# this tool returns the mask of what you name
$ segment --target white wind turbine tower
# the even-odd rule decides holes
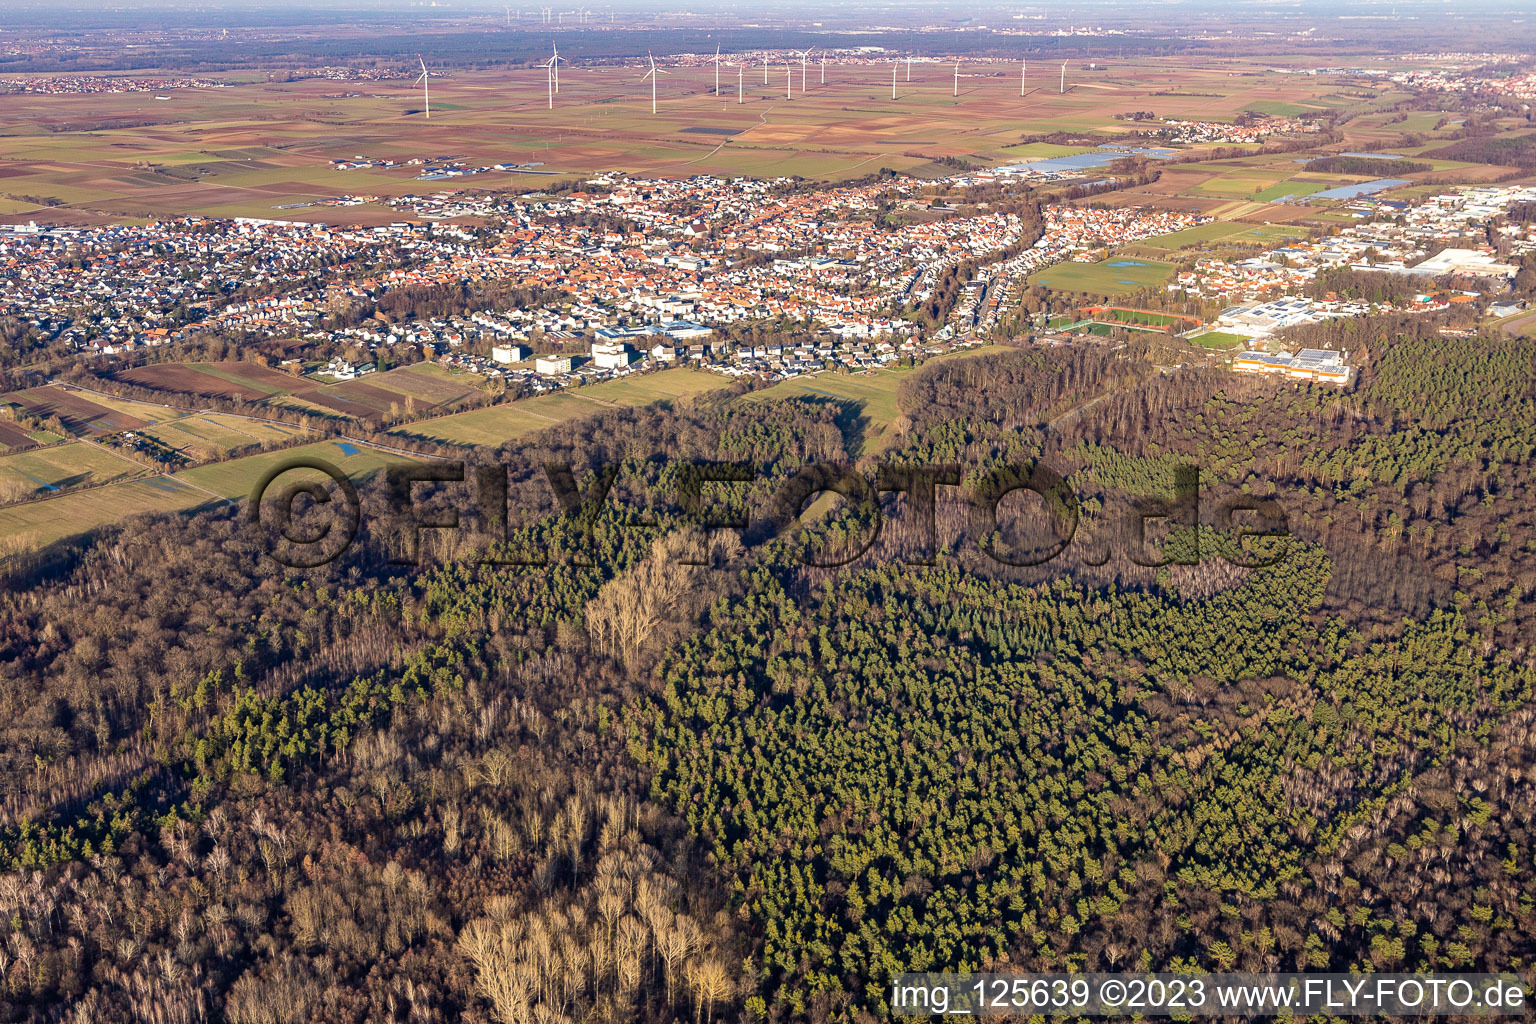
[[[552,57],[548,63],[548,65],[551,69],[553,88],[554,93],[559,93],[559,83],[558,72],[559,64],[567,61],[559,55],[557,45],[552,41]]]
[[[1064,61],[1061,67],[1061,72],[1059,94],[1064,94],[1065,88],[1065,74],[1067,67],[1067,61]]]
[[[958,96],[958,82],[960,70],[960,62],[957,58],[955,65],[954,74],[954,83],[953,96],[957,98]]]
[[[642,82],[649,78],[652,83],[652,112],[654,116],[657,112],[657,83],[659,75],[669,73],[659,69],[654,62],[654,58],[648,50],[648,59],[650,63],[650,69],[642,78]]]
[[[720,96],[720,84],[719,80],[720,58],[720,47],[717,43],[717,51],[713,59],[715,74],[715,87],[714,91],[717,98]]]
[[[786,100],[792,99],[792,67],[790,63],[786,61],[785,69],[786,73]]]
[[[822,53],[820,60],[820,84],[825,86],[825,53]]]
[[[738,66],[738,104],[744,103],[744,63]]]
[[[893,62],[892,71],[892,76],[891,97],[894,102],[896,100],[897,80],[898,63]]]
[[[806,84],[807,64],[807,59],[809,54],[815,48],[812,47],[800,53],[800,59],[802,75],[802,96],[807,90]]]
[[[911,72],[912,58],[910,53],[906,59],[906,81],[911,82]]]
[[[430,119],[430,100],[428,82],[428,72],[423,59],[419,56],[419,60],[422,70],[418,80],[423,86],[424,92],[424,111],[425,119]]]
[[[1021,61],[1020,95],[1022,98],[1025,94],[1025,84],[1027,69],[1027,58]]]
[[[767,57],[765,55],[763,67],[764,84],[765,86],[769,84],[769,62]]]
[[[547,74],[547,83],[548,105],[549,109],[552,109],[553,103],[553,96],[556,90],[555,81],[555,71],[557,64],[558,56],[556,55],[544,64]]]

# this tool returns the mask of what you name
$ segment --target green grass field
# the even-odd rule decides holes
[[[1253,198],[1257,200],[1267,201],[1274,201],[1287,196],[1307,196],[1330,187],[1327,183],[1306,181],[1283,181],[1255,194]]]
[[[135,514],[191,510],[218,500],[215,494],[238,500],[246,497],[269,469],[294,458],[309,457],[326,461],[355,480],[366,478],[386,465],[404,461],[402,456],[334,441],[322,442],[189,469],[168,477],[156,475],[117,480],[100,486],[0,509],[0,555],[16,550],[35,548],[123,520]],[[0,459],[0,479],[25,475],[36,477],[89,470],[105,473],[113,470],[101,459],[111,459],[131,475],[136,470],[131,464],[86,445],[69,445],[44,453],[29,452]]]
[[[19,486],[29,488],[32,492],[62,490],[85,485],[101,483],[142,474],[145,470],[130,461],[95,446],[79,442],[73,442],[50,448],[29,451],[0,457],[0,492]]]
[[[36,549],[59,540],[117,522],[136,514],[173,512],[195,508],[213,500],[209,495],[185,484],[163,477],[120,481],[84,491],[68,492],[59,497],[0,508],[0,555],[15,550]]]
[[[742,401],[759,402],[798,398],[817,398],[857,404],[866,420],[863,443],[863,454],[867,455],[878,450],[890,440],[889,429],[901,415],[897,396],[900,383],[916,371],[917,367],[893,367],[853,373],[827,372],[794,378],[744,396]],[[934,357],[929,363],[950,359],[974,357],[999,351],[998,346],[985,346]]]
[[[594,414],[609,406],[636,406],[688,397],[730,386],[730,380],[717,374],[684,368],[676,368],[602,383],[396,427],[389,433],[469,445],[498,445],[565,421]]]
[[[680,399],[728,387],[732,380],[717,374],[688,368],[675,368],[654,373],[639,375],[580,388],[573,393],[587,399],[620,405],[641,405],[659,401]]]
[[[186,482],[233,499],[247,497],[266,472],[273,467],[294,459],[305,457],[323,460],[355,480],[363,479],[386,466],[408,460],[402,456],[331,440],[327,440],[295,448],[261,454],[186,470],[174,475],[173,479]]]
[[[1161,284],[1171,275],[1174,269],[1172,264],[1156,260],[1135,259],[1119,256],[1112,257],[1094,264],[1074,262],[1061,263],[1038,272],[1030,277],[1030,284],[1041,284],[1050,289],[1110,296],[1124,294]]]
[[[184,417],[148,428],[142,432],[154,437],[171,447],[195,455],[221,455],[228,451],[266,442],[282,442],[303,434],[298,428],[257,422],[236,417],[217,414],[198,414]]]
[[[1249,337],[1229,332],[1211,331],[1188,339],[1194,344],[1201,347],[1216,350],[1229,350],[1247,347],[1253,340]]]
[[[1171,254],[1185,249],[1217,248],[1221,245],[1254,245],[1271,244],[1290,239],[1306,237],[1306,228],[1290,225],[1258,225],[1232,221],[1214,221],[1210,223],[1150,238],[1126,247],[1123,251],[1133,253]]]
[[[1163,327],[1184,322],[1177,316],[1137,310],[1109,310],[1095,318],[1108,322]]]

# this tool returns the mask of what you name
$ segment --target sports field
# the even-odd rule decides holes
[[[1188,340],[1200,347],[1216,350],[1232,350],[1249,346],[1254,340],[1250,337],[1229,332],[1211,331],[1190,337]]]
[[[1173,274],[1174,265],[1157,260],[1117,256],[1112,256],[1097,263],[1064,262],[1038,272],[1030,277],[1030,284],[1040,284],[1055,290],[1111,296],[1124,294],[1161,284]]]

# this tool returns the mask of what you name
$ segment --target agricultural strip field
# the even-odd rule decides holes
[[[635,406],[687,397],[730,386],[729,378],[684,367],[631,377],[410,424],[391,430],[393,434],[467,445],[497,445],[562,422],[598,412],[602,407]]]
[[[42,418],[57,417],[71,433],[97,436],[145,426],[165,416],[167,411],[134,403],[118,401],[107,402],[55,385],[47,385],[0,396],[0,403],[19,406],[34,416]]]
[[[297,427],[256,421],[220,414],[192,414],[147,428],[141,432],[159,440],[168,446],[200,460],[221,456],[232,450],[265,443],[284,443],[307,433]]]
[[[16,424],[0,419],[0,452],[27,449],[40,443],[41,439]]]
[[[210,364],[202,364],[206,370],[183,364],[166,363],[149,365],[126,370],[117,375],[118,380],[141,387],[177,394],[251,401],[257,401],[276,393],[273,389],[240,379],[236,374],[218,371]]]
[[[1030,284],[1039,284],[1054,290],[1089,293],[1110,296],[1123,294],[1162,284],[1174,271],[1173,265],[1162,261],[1134,259],[1118,255],[1096,263],[1064,262],[1038,272],[1030,277]]]
[[[246,390],[270,395],[295,390],[296,385],[302,384],[301,379],[249,362],[226,361],[219,363],[194,363],[188,364],[192,370],[212,376]]]
[[[325,441],[286,450],[271,452],[185,470],[171,476],[151,476],[121,480],[82,491],[67,492],[59,496],[0,508],[0,556],[18,550],[32,549],[140,514],[190,510],[217,500],[216,494],[235,500],[245,498],[268,469],[290,459],[302,457],[322,458],[355,480],[362,480],[389,464],[406,460],[402,456],[336,441]],[[33,453],[26,453],[5,459],[32,457]],[[133,467],[122,461],[123,467],[131,472]]]
[[[333,440],[327,440],[295,448],[260,454],[185,470],[174,475],[173,479],[189,483],[232,499],[246,498],[269,468],[299,458],[318,458],[331,464],[355,481],[366,478],[385,466],[407,461],[405,457],[371,448]]]
[[[377,423],[382,417],[410,408],[426,410],[452,406],[475,392],[474,379],[466,374],[459,379],[436,368],[424,366],[405,367],[349,381],[327,385],[248,362],[228,361],[219,363],[155,364],[122,372],[117,379],[130,384],[164,391],[170,396],[248,401]]]
[[[1305,228],[1286,225],[1256,225],[1230,221],[1216,221],[1168,234],[1152,237],[1126,247],[1121,252],[1155,251],[1159,253],[1173,253],[1180,250],[1213,247],[1220,244],[1235,245],[1271,245],[1290,239],[1305,237]]]
[[[136,514],[173,512],[194,508],[212,500],[206,493],[165,476],[121,481],[83,491],[68,492],[58,497],[0,508],[0,556],[14,551],[36,549],[65,538],[118,522]]]
[[[1284,197],[1295,196],[1304,197],[1329,188],[1329,183],[1314,181],[1291,180],[1281,182],[1256,194],[1251,198],[1268,202],[1276,201]]]
[[[130,461],[96,446],[79,442],[64,444],[0,457],[0,498],[15,498],[42,491],[51,492],[140,475],[147,471]]]

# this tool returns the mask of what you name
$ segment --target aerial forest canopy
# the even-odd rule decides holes
[[[508,468],[506,540],[484,541],[484,511],[452,487],[422,496],[422,508],[459,511],[467,529],[426,539],[420,565],[392,559],[394,538],[372,530],[332,565],[301,571],[274,564],[238,509],[134,521],[15,568],[0,598],[0,869],[0,1021],[34,1020],[67,1000],[87,1007],[86,1020],[200,1020],[213,1004],[231,1021],[875,1020],[883,1016],[890,974],[927,968],[1523,970],[1536,954],[1532,625],[1536,342],[1491,334],[1448,340],[1428,326],[1386,319],[1319,326],[1364,369],[1352,391],[1161,367],[1145,344],[1000,352],[931,364],[909,378],[893,430],[870,446],[865,409],[836,400],[748,401],[730,394],[599,413],[468,459]],[[884,531],[845,566],[807,566],[799,533],[775,528],[766,511],[805,466],[850,463],[870,481],[881,467],[954,465],[958,484],[938,486],[930,551],[909,492],[830,503],[828,532],[847,542]],[[1202,511],[1239,497],[1274,501],[1285,513],[1288,540],[1271,564],[1244,565],[1223,523],[1179,523],[1149,544],[1202,557],[1138,562],[1118,523],[1146,499],[1176,505],[1187,467],[1197,467]],[[1078,535],[1048,564],[1015,566],[991,557],[1043,504],[1022,491],[1000,500],[994,532],[980,536],[966,496],[1001,470],[1038,465],[1064,478],[1079,511]],[[752,481],[711,485],[705,512],[676,500],[690,460],[750,465]],[[607,473],[613,485],[591,516],[561,510],[544,467],[564,464],[583,491]],[[753,525],[704,535],[701,522],[736,511]],[[389,512],[383,486],[363,487],[369,523]]]

